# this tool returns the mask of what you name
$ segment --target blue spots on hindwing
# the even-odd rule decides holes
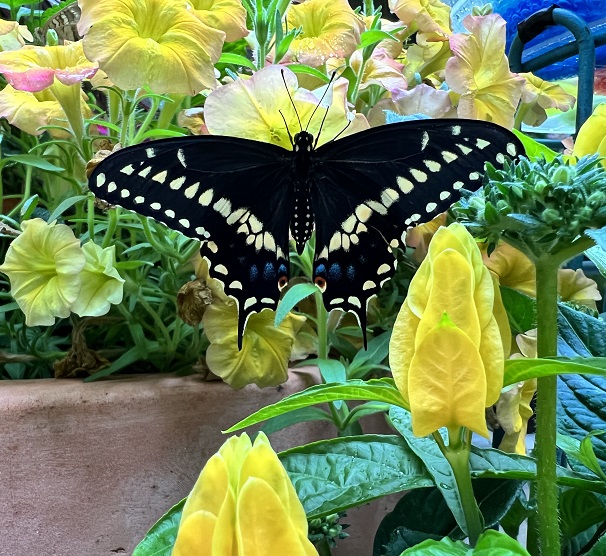
[[[252,282],[256,281],[259,276],[259,270],[256,264],[252,264],[249,269],[249,276],[250,282]]]
[[[338,281],[342,278],[342,274],[341,265],[337,263],[333,263],[330,267],[328,271],[328,278],[332,281]]]
[[[272,281],[276,279],[276,271],[273,263],[272,262],[268,262],[264,265],[263,274],[263,279],[266,281]],[[285,265],[280,265],[283,266]]]
[[[347,267],[346,273],[349,280],[353,281],[355,279],[356,275],[356,270],[354,266],[350,264]]]

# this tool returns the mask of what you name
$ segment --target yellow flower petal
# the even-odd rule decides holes
[[[350,56],[354,51],[360,39],[360,35],[364,28],[363,20],[352,10],[347,0],[308,0],[300,4],[291,4],[287,14],[287,29],[302,28],[302,32],[292,42],[287,56],[290,60],[316,67],[323,65],[330,58],[344,58]]]
[[[511,128],[513,124],[514,114],[520,99],[525,80],[509,71],[508,61],[505,52],[505,21],[495,13],[487,16],[468,16],[462,21],[471,34],[455,34],[450,39],[450,47],[454,55],[446,64],[445,80],[452,91],[459,94],[458,115],[463,118],[487,120]]]
[[[123,296],[123,288],[124,280],[120,275],[115,267],[115,245],[104,249],[89,240],[82,248],[86,259],[86,263],[81,273],[82,285],[78,296],[72,306],[72,311],[81,316],[103,316],[109,311],[111,304],[115,305],[121,303]]]
[[[574,144],[573,155],[579,158],[584,156],[598,153],[602,156],[606,155],[606,143],[602,143],[606,135],[606,103],[600,103],[594,110],[592,114],[581,127]]]
[[[416,351],[411,363],[408,384],[413,431],[416,436],[426,436],[444,426],[452,430],[459,427],[465,427],[485,437],[489,436],[485,420],[486,377],[482,360],[474,344],[464,332],[445,317],[424,336]]]
[[[386,50],[377,47],[373,52],[371,57],[367,60],[360,81],[359,90],[364,90],[373,85],[379,85],[389,92],[394,96],[398,96],[407,89],[407,82],[403,75],[403,65],[390,57]],[[349,63],[356,74],[359,74],[362,64],[362,50],[356,50],[350,58]],[[330,69],[331,65],[327,63],[327,69]]]
[[[245,37],[248,33],[246,26],[246,11],[240,0],[189,0],[193,7],[195,15],[208,26],[223,31],[226,35],[225,42],[231,42]]]
[[[19,23],[15,21],[0,20],[0,51],[6,51],[17,50],[24,46],[26,39],[29,43],[33,41],[33,37],[32,35],[25,25],[19,25]]]
[[[391,12],[396,14],[401,21],[410,27],[426,34],[426,40],[430,42],[446,40],[451,33],[450,24],[450,7],[439,0],[389,0],[389,7]]]
[[[597,311],[596,301],[603,299],[595,281],[587,277],[581,269],[576,270],[568,269],[560,269],[558,272],[558,292],[562,301],[571,301],[590,308]]]
[[[203,318],[204,330],[211,343],[206,354],[206,360],[210,370],[236,389],[252,383],[260,387],[275,386],[287,380],[288,361],[296,334],[305,321],[304,317],[289,315],[277,328],[273,325],[275,312],[267,310],[251,315],[248,321],[243,339],[242,349],[238,351],[237,340],[237,321],[238,317],[236,305],[217,302],[207,308]]]
[[[205,101],[205,122],[210,133],[214,135],[226,135],[246,138],[275,144],[287,149],[292,149],[288,131],[293,135],[300,131],[299,120],[315,136],[327,110],[322,106],[315,112],[313,120],[309,121],[321,95],[321,91],[312,92],[297,88],[297,79],[294,73],[282,66],[268,66],[257,72],[249,79],[239,79],[212,92]],[[347,104],[347,80],[339,79],[332,86],[332,95],[328,95],[328,113],[322,129],[319,145],[331,140],[344,129],[353,115],[349,112]],[[347,135],[369,127],[365,117],[357,113],[343,135]],[[297,111],[293,107],[293,101]]]
[[[305,513],[287,474],[265,435],[260,432],[253,446],[247,434],[230,438],[206,464],[185,504],[172,556],[196,556],[200,555],[233,556],[280,554],[298,556],[317,556],[317,552],[307,538],[307,522]]]
[[[397,316],[390,341],[389,356],[390,365],[395,383],[404,400],[409,400],[408,381],[410,366],[412,360],[416,349],[415,340],[420,320],[410,309],[408,303],[409,296],[405,300]]]
[[[530,403],[536,391],[536,379],[532,379],[513,386],[503,393],[496,405],[496,416],[500,426],[504,431],[504,437],[499,446],[500,450],[512,453],[517,453],[522,455],[526,455],[526,435],[528,422],[533,413]]]
[[[519,74],[524,77],[526,82],[522,91],[522,102],[530,106],[526,107],[527,112],[523,120],[527,125],[539,126],[547,119],[547,109],[555,109],[565,112],[572,108],[576,101],[575,97],[567,93],[559,84],[546,81],[530,73]]]
[[[193,95],[206,88],[213,88],[216,84],[214,65],[220,56],[225,34],[204,24],[188,7],[187,3],[170,0],[109,0],[101,3],[96,0],[80,0],[82,15],[77,29],[83,36],[84,50],[88,58],[97,62],[114,84],[123,89],[134,89],[148,85],[155,93],[177,93]]]
[[[500,242],[489,256],[485,251],[483,254],[484,262],[488,269],[489,269],[497,275],[500,285],[515,289],[534,298],[536,294],[535,267],[531,260],[520,251],[504,242]]]
[[[22,222],[23,232],[9,246],[4,263],[0,267],[0,271],[8,275],[11,283],[11,293],[26,317],[26,325],[31,326],[41,325],[46,326],[54,324],[56,317],[65,318],[69,316],[72,303],[76,300],[81,288],[81,272],[85,264],[85,258],[78,240],[68,226],[54,222],[50,225],[39,218]]]

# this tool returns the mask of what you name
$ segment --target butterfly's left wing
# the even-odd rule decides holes
[[[340,308],[355,313],[365,334],[367,302],[394,273],[395,261],[393,249],[402,244],[407,227],[430,220],[459,199],[460,188],[475,189],[481,185],[485,161],[500,167],[506,158],[523,153],[523,146],[512,133],[499,125],[475,120],[419,120],[388,125],[361,132],[322,146],[316,150],[313,165],[312,203],[316,222],[316,252],[314,266],[314,281],[323,291],[326,309]]]
[[[237,301],[239,319],[238,340],[240,345],[249,314],[277,306],[280,289],[288,279],[288,226],[292,208],[292,188],[290,182],[292,152],[271,144],[224,136],[196,136],[177,139],[167,139],[125,148],[108,157],[96,167],[89,180],[91,191],[103,200],[153,218],[186,235],[202,241],[201,254],[208,260],[211,276],[223,282],[225,293]]]

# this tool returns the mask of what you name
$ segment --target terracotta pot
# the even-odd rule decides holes
[[[253,386],[235,392],[221,382],[204,382],[194,376],[147,375],[90,383],[73,380],[4,381],[0,389],[0,533],[2,554],[48,556],[112,556],[130,553],[151,525],[172,505],[187,495],[205,462],[226,439],[220,432],[255,410],[318,382],[316,371],[292,372],[288,382],[280,387],[261,390]],[[376,527],[389,504],[382,501],[351,512],[346,521],[355,525],[347,531],[352,534],[334,554],[353,556],[369,556]],[[271,435],[272,444],[277,451],[335,435],[324,423],[303,423]]]

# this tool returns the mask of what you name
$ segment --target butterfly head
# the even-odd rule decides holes
[[[296,154],[300,155],[304,153],[310,153],[313,149],[314,139],[313,135],[306,131],[302,131],[294,135],[293,150]]]

